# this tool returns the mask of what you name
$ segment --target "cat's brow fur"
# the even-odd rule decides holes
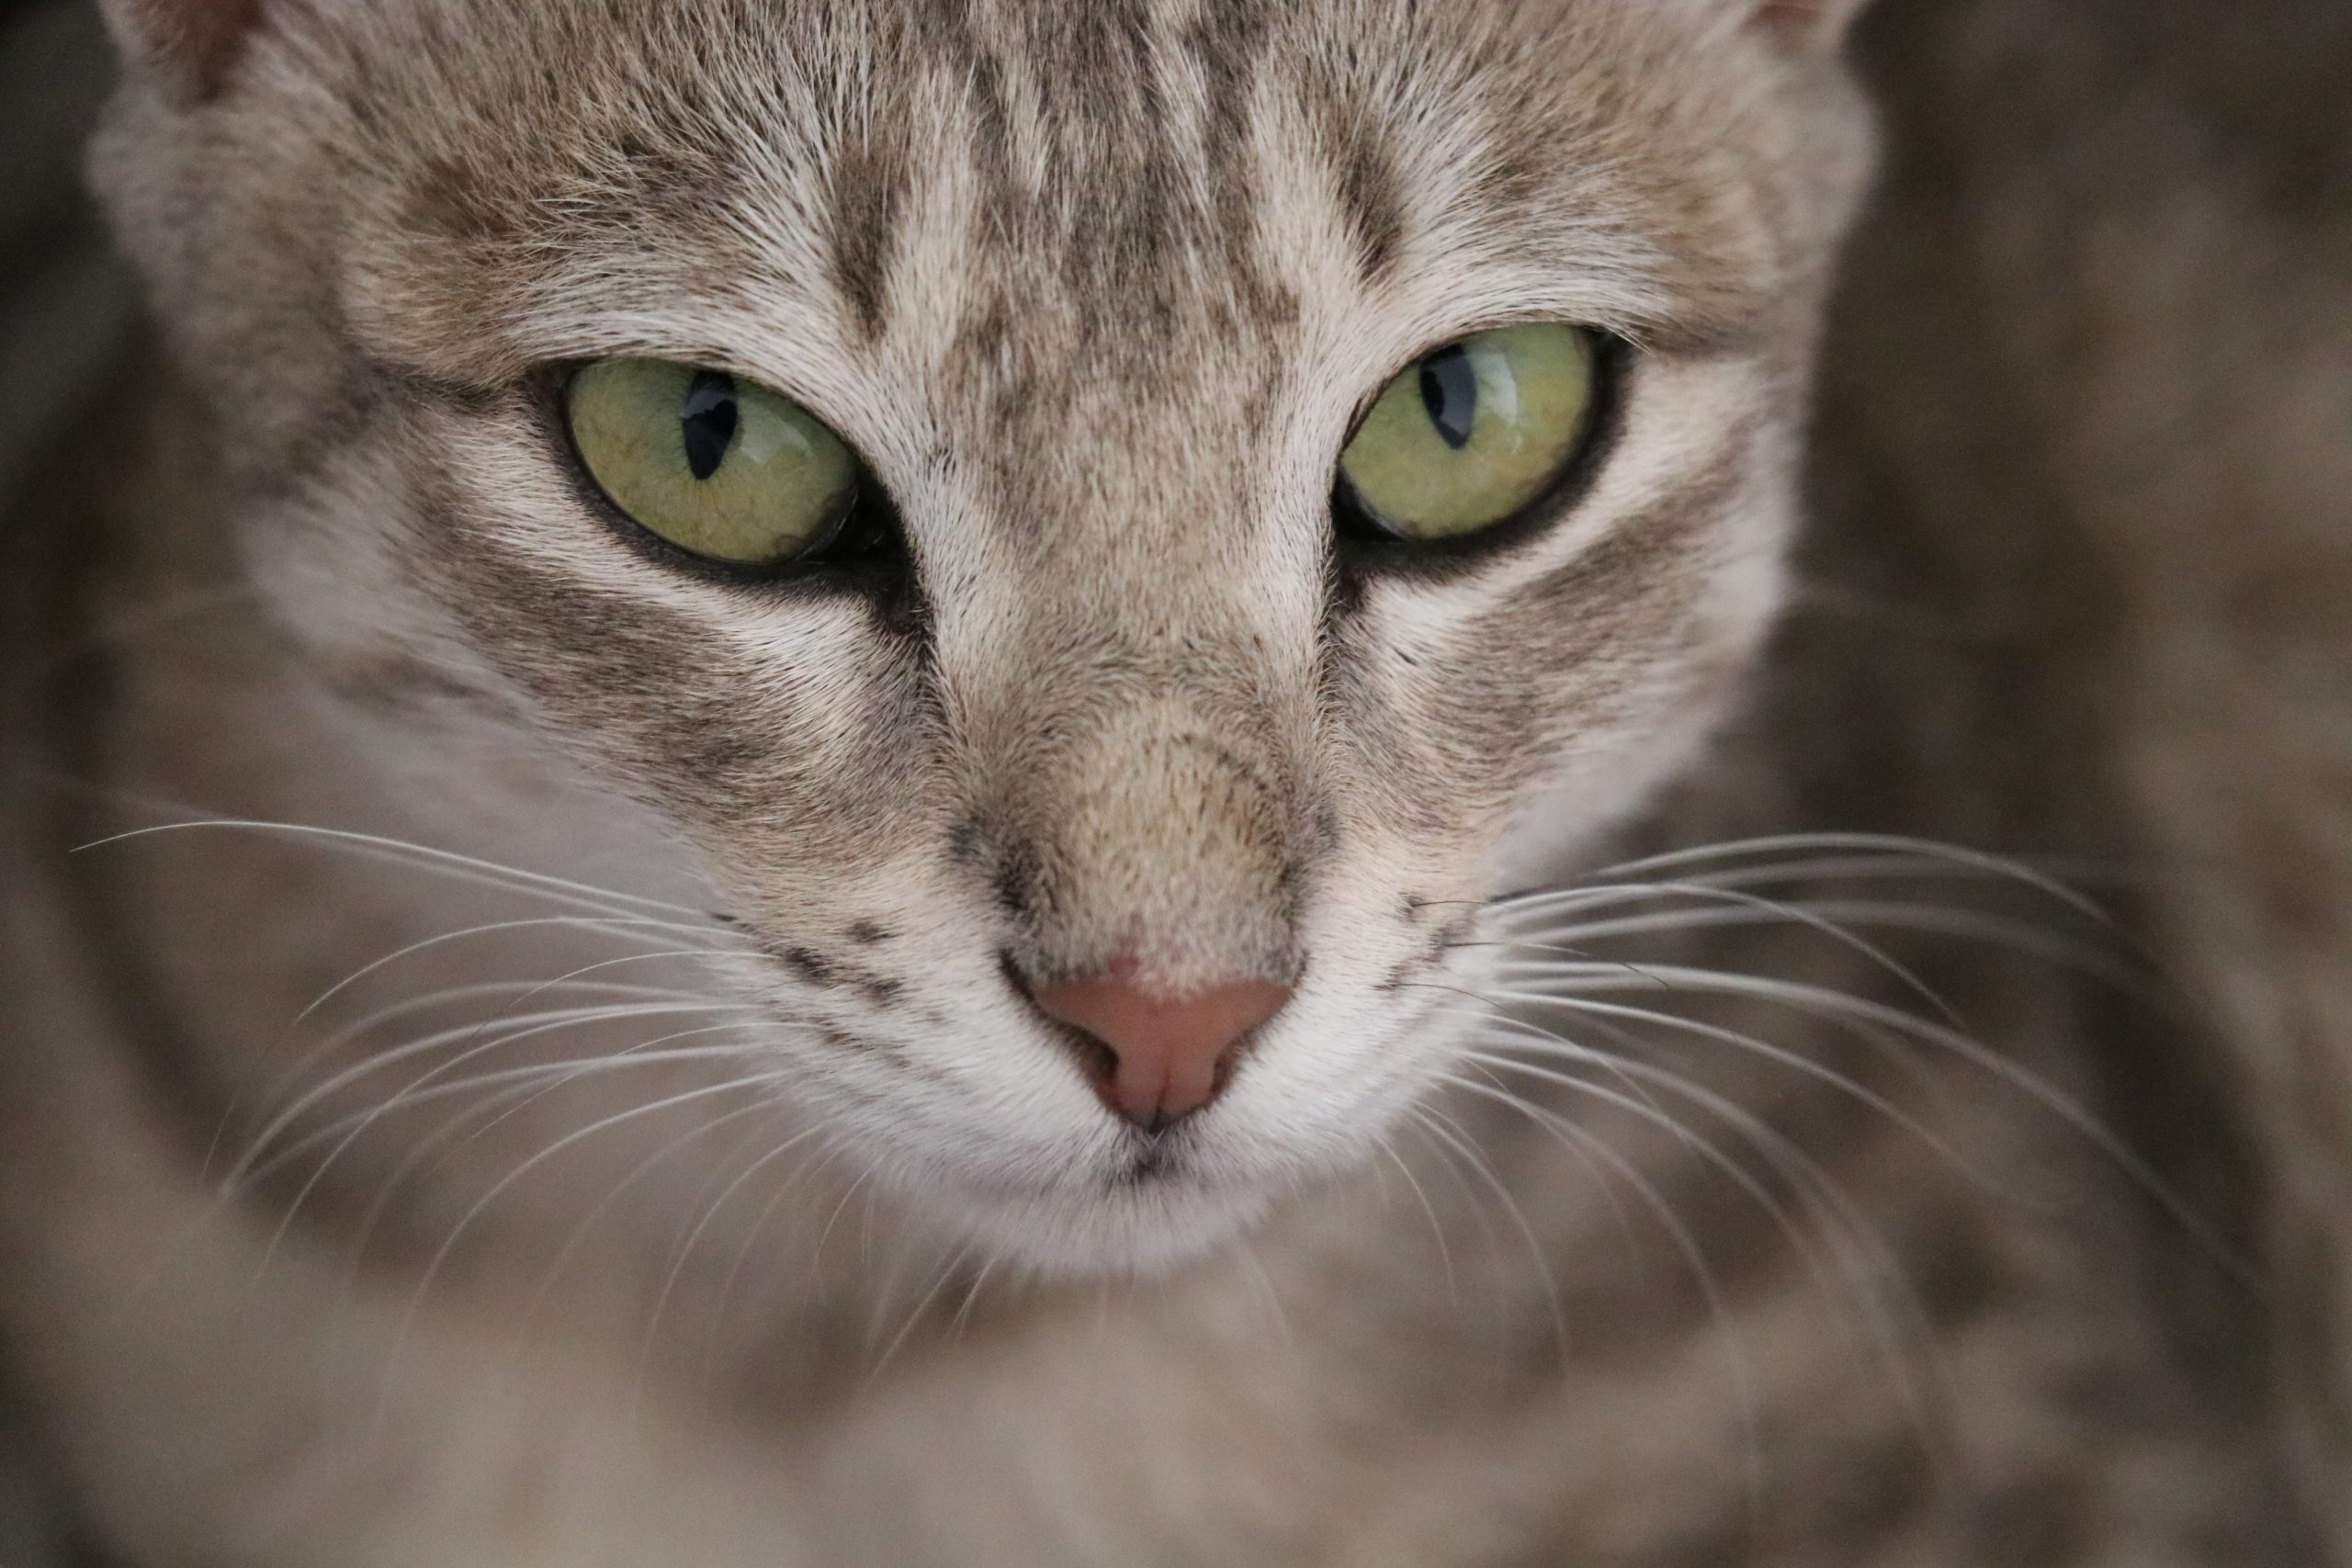
[[[1840,1568],[2315,1562],[2349,1542],[2343,938],[2327,671],[2345,646],[2344,332],[2352,130],[2323,103],[2352,28],[2314,0],[2203,12],[2189,1],[1885,0],[1858,40],[1888,171],[1836,270],[1880,138],[1836,47],[1856,7],[1705,0],[1208,0],[107,1],[130,68],[96,145],[96,182],[161,330],[28,480],[1,560],[10,746],[0,958],[0,1362],[77,1527],[139,1566],[1217,1562]],[[612,354],[713,365],[800,399],[856,446],[891,498],[912,568],[885,589],[725,581],[648,546],[575,471],[557,410],[571,367]],[[1550,320],[1600,329],[1623,369],[1589,483],[1504,548],[1404,567],[1332,546],[1331,466],[1356,417],[1400,364],[1484,327]],[[1166,992],[1244,976],[1296,987],[1209,1111],[1153,1140],[1108,1117],[1024,987],[1117,964]],[[2110,929],[1984,849],[2154,869]],[[1775,880],[1695,885],[1753,858],[1607,873],[1608,862],[1787,831],[1889,836],[1792,841]],[[2217,994],[2203,1010],[2151,1000],[2134,942]],[[1643,885],[1578,910],[1495,900],[1622,874]],[[1526,993],[1538,965],[1577,976],[1579,1013]],[[229,825],[63,849],[192,817]],[[1810,517],[1798,499],[1821,365]]]

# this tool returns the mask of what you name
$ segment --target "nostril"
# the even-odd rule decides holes
[[[1081,1028],[1067,1025],[1063,1038],[1074,1055],[1088,1084],[1107,1107],[1117,1112],[1116,1084],[1120,1058],[1115,1051],[1105,1042]]]
[[[1219,982],[1180,995],[1159,994],[1136,984],[1126,965],[1107,975],[1023,987],[1042,1012],[1069,1027],[1080,1042],[1080,1066],[1111,1109],[1148,1130],[1158,1130],[1210,1104],[1224,1089],[1239,1047],[1290,1000],[1289,987],[1257,978]]]
[[[1056,1037],[1068,1048],[1087,1085],[1112,1113],[1124,1116],[1115,1094],[1120,1056],[1111,1045],[1084,1028],[1072,1024],[1039,1001],[1035,987],[1007,954],[1001,958],[1001,967],[1009,987],[1033,1006],[1045,1021],[1060,1025]]]

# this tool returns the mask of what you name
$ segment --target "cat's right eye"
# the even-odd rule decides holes
[[[862,466],[842,440],[798,403],[719,371],[664,360],[616,357],[588,364],[573,376],[564,394],[566,422],[581,465],[605,497],[633,522],[667,543],[704,559],[751,569],[781,567],[820,551],[841,533],[858,500]]]

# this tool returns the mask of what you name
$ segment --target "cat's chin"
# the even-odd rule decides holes
[[[1062,1278],[1164,1274],[1198,1261],[1235,1241],[1264,1218],[1273,1201],[1271,1190],[1246,1185],[1223,1186],[1190,1182],[1125,1187],[1093,1193],[1046,1194],[1012,1198],[962,1192],[947,1197],[944,1217],[984,1252],[1046,1276]]]

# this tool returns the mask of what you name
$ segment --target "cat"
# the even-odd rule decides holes
[[[8,509],[0,954],[0,1356],[64,1560],[137,1568],[647,1564],[2180,1565],[2352,1562],[2346,1091],[2343,774],[2352,197],[2352,21],[2322,4],[2004,0],[103,0],[124,64],[91,170],[155,321],[66,410]]]

